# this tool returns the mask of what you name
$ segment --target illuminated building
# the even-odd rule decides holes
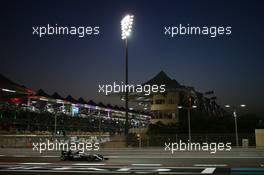
[[[152,93],[148,96],[141,93],[135,93],[130,95],[130,102],[136,102],[146,110],[148,110],[151,114],[151,123],[155,123],[160,121],[166,124],[169,123],[178,123],[180,119],[179,116],[180,111],[185,109],[183,108],[193,107],[200,111],[205,112],[211,113],[217,115],[221,115],[222,111],[219,105],[216,104],[215,100],[206,97],[201,93],[197,92],[193,87],[184,86],[179,83],[174,79],[172,79],[165,74],[165,72],[161,71],[153,78],[142,84],[145,85],[165,85],[166,89],[165,93]]]

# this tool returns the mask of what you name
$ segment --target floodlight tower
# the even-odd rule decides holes
[[[128,91],[127,87],[128,83],[128,38],[132,30],[132,28],[134,17],[133,15],[126,15],[121,21],[121,29],[122,33],[121,37],[125,42],[125,83],[126,87],[125,94],[125,118],[126,116],[125,123],[125,135],[128,141],[129,124],[128,123]]]

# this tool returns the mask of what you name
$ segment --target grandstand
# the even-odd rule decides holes
[[[71,133],[94,133],[99,132],[113,134],[122,134],[124,129],[125,121],[125,109],[116,105],[114,107],[110,104],[105,105],[101,102],[97,104],[92,100],[87,102],[83,98],[75,99],[70,95],[64,98],[56,92],[52,95],[47,94],[44,90],[41,89],[36,92],[32,90],[11,81],[0,74],[0,131],[3,133],[8,133],[23,134],[27,133],[50,134],[54,133],[63,135]],[[151,116],[146,112],[134,110],[129,110],[129,124],[131,128],[142,128],[147,127]]]

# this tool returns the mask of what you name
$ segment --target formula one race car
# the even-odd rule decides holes
[[[82,153],[79,151],[74,151],[68,150],[70,151],[62,151],[61,154],[61,160],[68,160],[75,161],[73,160],[80,161],[101,161],[108,160],[108,158],[104,158],[102,155],[98,154],[92,154]]]

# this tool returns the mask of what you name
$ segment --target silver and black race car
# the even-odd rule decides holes
[[[68,151],[63,151],[62,150],[60,159],[62,160],[81,161],[101,161],[108,160],[108,158],[104,158],[102,155],[98,154],[82,153],[80,152],[82,151],[74,151],[70,150]]]

